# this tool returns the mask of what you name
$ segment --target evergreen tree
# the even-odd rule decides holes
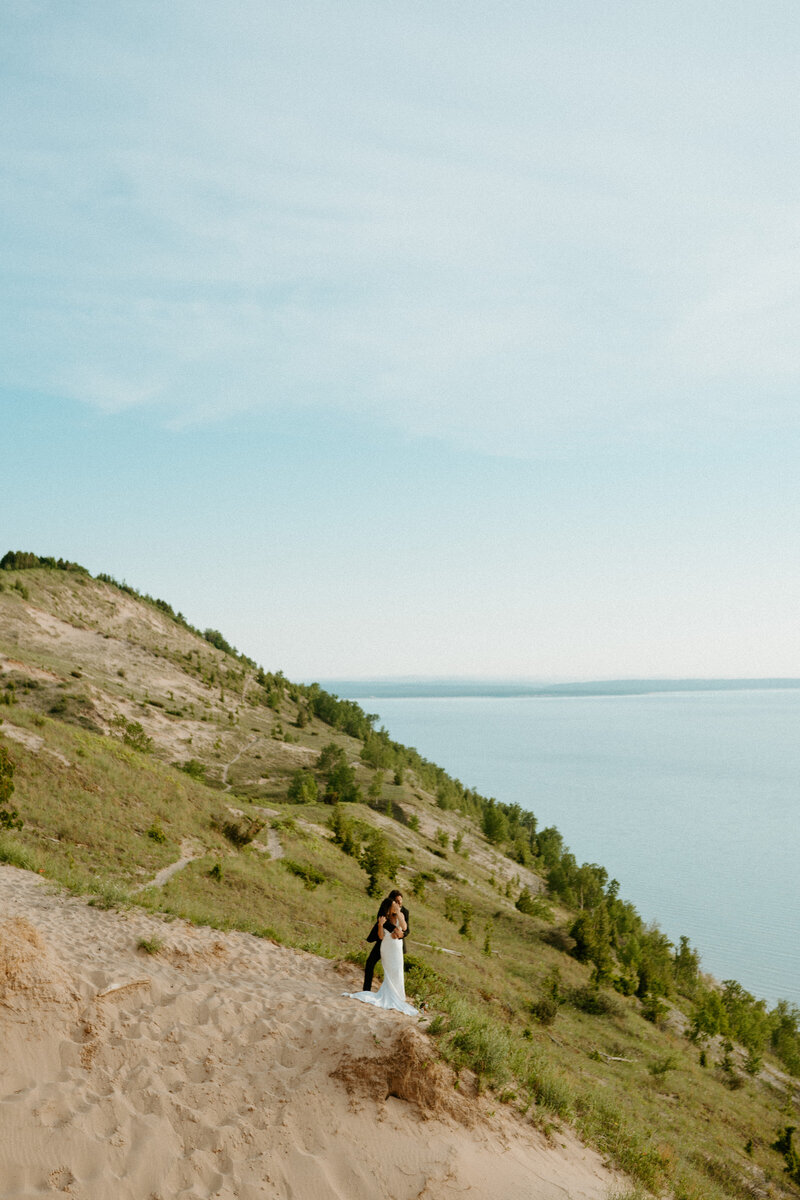
[[[392,853],[384,834],[378,830],[373,830],[370,834],[366,845],[361,853],[361,864],[368,876],[367,891],[368,895],[375,897],[381,895],[383,878],[394,881],[398,864],[397,859]]]
[[[489,800],[484,809],[482,824],[483,833],[492,844],[498,844],[506,840],[508,836],[508,823],[503,812],[494,800]]]
[[[299,769],[294,775],[288,789],[287,798],[291,803],[315,803],[318,798],[318,786],[315,778],[311,772],[306,769]]]
[[[361,798],[361,790],[356,782],[355,771],[344,761],[340,761],[327,773],[326,788],[323,798],[324,802],[329,804],[358,802]]]

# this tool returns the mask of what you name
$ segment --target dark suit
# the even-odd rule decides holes
[[[378,936],[378,924],[376,920],[366,940],[375,943],[366,959],[363,991],[371,991],[372,986],[374,969],[380,959],[381,941]],[[403,933],[403,952],[405,948],[404,943],[410,928],[408,909],[401,905],[401,911],[406,923],[406,929]],[[387,919],[383,927],[386,934],[390,935],[395,928],[394,924]]]

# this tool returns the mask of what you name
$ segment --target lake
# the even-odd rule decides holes
[[[700,953],[703,969],[721,980],[732,978],[772,1005],[781,997],[800,1005],[800,736],[800,690],[744,690],[619,696],[519,697],[369,697],[369,684],[339,690],[378,716],[395,740],[415,748],[470,788],[535,812],[540,826],[555,825],[578,860],[599,863],[620,883],[620,896],[632,902],[646,921],[655,920],[674,942],[684,933]]]

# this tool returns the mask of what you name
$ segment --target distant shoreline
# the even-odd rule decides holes
[[[762,678],[757,679],[641,679],[576,682],[546,685],[505,681],[415,679],[407,680],[376,679],[354,680],[322,680],[320,685],[334,694],[348,699],[431,698],[524,698],[618,696],[637,696],[663,693],[762,690],[800,690],[800,678]]]

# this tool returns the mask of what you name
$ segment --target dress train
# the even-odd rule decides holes
[[[418,1011],[405,1000],[404,967],[402,941],[386,934],[381,942],[381,962],[384,973],[384,980],[377,993],[363,991],[343,994],[380,1008],[396,1010],[408,1015],[418,1015]]]

